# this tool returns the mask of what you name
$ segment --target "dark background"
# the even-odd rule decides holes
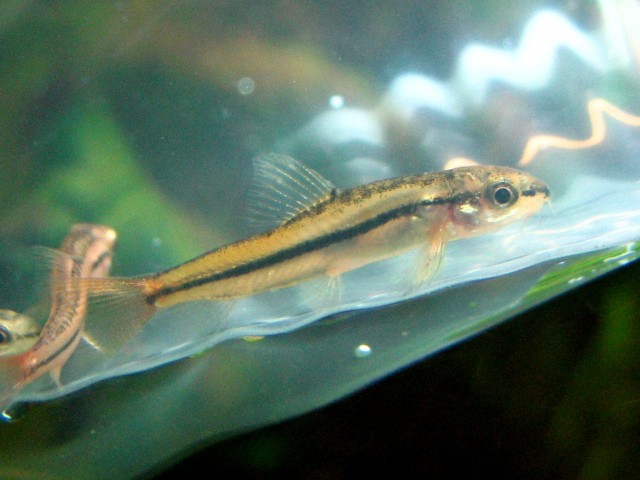
[[[640,375],[637,362],[640,353],[639,266],[634,264],[534,309],[497,328],[410,367],[342,401],[305,416],[235,438],[200,451],[157,477],[162,479],[206,477],[231,478],[363,478],[371,475],[398,476],[410,478],[640,478],[640,424],[638,410],[640,403]],[[617,339],[609,337],[616,327],[625,329]]]

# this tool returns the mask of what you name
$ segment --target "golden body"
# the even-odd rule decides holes
[[[495,230],[515,220],[527,217],[539,209],[550,194],[546,185],[526,173],[505,167],[473,166],[448,171],[403,177],[376,182],[352,189],[338,190],[326,183],[325,193],[280,225],[270,231],[219,248],[169,270],[141,279],[144,295],[148,304],[161,308],[192,300],[226,300],[249,296],[270,290],[284,288],[321,275],[332,277],[423,245],[425,254],[424,271],[418,274],[418,280],[424,280],[447,240],[462,238]],[[297,163],[288,163],[279,170],[305,168]],[[295,162],[291,159],[277,157],[276,162]],[[304,170],[319,177],[314,171]]]

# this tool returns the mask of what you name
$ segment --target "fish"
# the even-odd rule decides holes
[[[494,230],[536,212],[549,196],[548,186],[530,175],[507,167],[475,166],[384,180],[349,189],[339,190],[316,172],[287,156],[272,155],[257,160],[254,167],[259,179],[249,208],[256,214],[269,209],[279,212],[275,228],[214,250],[169,270],[135,280],[146,303],[156,309],[194,300],[231,300],[293,285],[318,276],[336,276],[424,245],[424,257],[416,273],[416,282],[428,279],[441,255],[446,241],[474,236]],[[262,199],[275,199],[275,207]]]
[[[0,359],[0,411],[4,411],[10,405],[12,397],[23,387],[48,372],[57,385],[61,385],[60,378],[62,369],[77,347],[83,336],[87,307],[87,290],[79,280],[86,278],[101,278],[109,274],[117,236],[115,230],[108,226],[93,224],[76,224],[70,230],[59,250],[48,251],[52,267],[50,274],[51,306],[49,316],[36,341],[27,351],[10,357]]]
[[[26,315],[7,309],[0,309],[0,357],[11,356],[21,353],[29,349],[36,341],[40,333],[41,329],[37,322],[30,316]]]
[[[339,289],[341,274],[414,250],[419,253],[419,260],[411,265],[412,285],[419,286],[430,280],[437,271],[447,242],[492,232],[535,213],[549,200],[550,192],[546,184],[529,174],[509,167],[478,165],[387,179],[351,188],[339,189],[317,172],[285,154],[266,154],[254,159],[254,177],[247,203],[248,216],[261,232],[214,249],[182,264],[157,273],[128,278],[116,277],[82,280],[84,287],[93,297],[117,299],[121,313],[95,323],[91,333],[102,334],[102,344],[119,335],[131,338],[157,311],[188,302],[204,300],[226,303],[267,292],[300,285],[312,279],[326,279],[326,290]]]

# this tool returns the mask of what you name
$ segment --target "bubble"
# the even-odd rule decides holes
[[[339,109],[343,107],[344,105],[344,97],[340,95],[334,95],[330,97],[329,102],[329,106],[334,109]]]
[[[355,357],[358,358],[363,358],[368,356],[372,354],[372,350],[370,346],[365,344],[362,344],[355,348],[354,353]]]
[[[237,81],[237,86],[238,90],[241,95],[249,95],[253,93],[255,89],[255,82],[252,78],[248,77],[244,77]]]

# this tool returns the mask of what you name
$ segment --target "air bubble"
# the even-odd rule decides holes
[[[244,77],[237,81],[237,86],[238,90],[241,95],[249,95],[253,93],[255,89],[255,82],[252,78],[248,77]]]
[[[372,350],[370,346],[365,344],[362,344],[355,348],[354,354],[356,358],[363,358],[368,356],[372,354]]]

